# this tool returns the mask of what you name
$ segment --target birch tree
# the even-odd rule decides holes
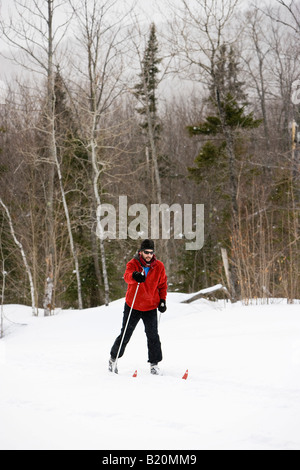
[[[99,287],[104,283],[105,304],[109,305],[109,295],[110,289],[107,268],[107,260],[104,237],[101,225],[99,208],[102,202],[101,191],[101,176],[107,169],[109,164],[103,156],[104,152],[101,142],[101,136],[105,130],[105,115],[124,90],[124,85],[121,80],[124,69],[122,62],[122,58],[126,45],[127,38],[124,27],[125,18],[129,15],[129,10],[122,11],[122,6],[114,0],[106,0],[100,3],[96,0],[82,0],[78,1],[70,0],[77,22],[78,54],[80,62],[73,62],[74,71],[82,77],[82,81],[77,88],[77,101],[76,105],[82,142],[86,146],[90,168],[89,194],[91,202],[91,209],[92,221],[96,222],[91,224],[91,240],[95,270]],[[100,243],[101,269],[98,257],[98,247]]]
[[[19,249],[21,254],[27,275],[29,280],[30,286],[31,297],[32,307],[32,312],[35,316],[38,312],[36,309],[35,301],[35,297],[34,284],[32,275],[30,267],[22,244],[16,235],[13,224],[9,209],[3,201],[1,197],[0,198],[0,205],[4,211],[8,222],[12,238],[13,238],[14,242]]]
[[[15,0],[14,5],[16,10],[15,14],[19,21],[15,17],[11,17],[9,24],[1,23],[3,33],[8,42],[18,50],[13,59],[25,67],[45,76],[47,92],[45,103],[44,116],[45,129],[40,129],[45,136],[47,144],[48,176],[46,196],[46,260],[45,289],[43,303],[45,316],[49,316],[53,310],[55,302],[54,298],[56,281],[55,277],[56,269],[56,246],[54,222],[54,182],[55,174],[57,170],[70,241],[71,250],[74,260],[78,290],[78,300],[79,308],[82,308],[81,284],[78,259],[74,243],[69,213],[64,190],[59,160],[57,153],[57,143],[55,127],[55,57],[57,56],[60,44],[64,38],[68,27],[69,20],[62,22],[56,22],[56,15],[59,9],[66,5],[67,1],[49,0],[45,2],[41,0]]]

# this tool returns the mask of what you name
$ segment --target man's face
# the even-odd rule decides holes
[[[144,250],[142,253],[142,255],[144,259],[147,263],[150,263],[154,255],[154,251],[150,250]]]

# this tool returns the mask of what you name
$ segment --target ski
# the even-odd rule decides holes
[[[183,380],[187,380],[189,375],[189,373],[188,368],[182,377]],[[136,378],[138,374],[137,371],[138,370],[136,370],[133,375],[133,376],[131,377]],[[158,373],[160,374],[149,374],[152,375],[156,375],[161,376],[165,375],[162,373]]]
[[[182,377],[183,380],[187,380],[189,375],[189,371],[187,369],[186,371]],[[109,369],[110,374],[111,373],[116,373],[114,374],[118,375],[118,369],[114,370],[113,369]],[[136,369],[132,376],[133,378],[137,378],[138,376],[138,372]],[[163,373],[157,374],[150,374],[152,373],[148,374],[151,375],[164,376],[164,374]]]
[[[116,366],[115,362],[110,360],[109,363],[109,367],[108,369],[110,373],[115,373],[117,376],[118,374],[118,369]],[[182,377],[183,380],[187,380],[189,375],[189,371],[188,368]],[[133,378],[137,378],[138,374],[138,372],[136,369],[132,376]],[[155,374],[151,373],[153,374],[150,373],[150,375],[155,375],[162,376],[164,375],[160,370],[160,373]]]

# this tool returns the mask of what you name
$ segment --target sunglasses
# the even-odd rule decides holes
[[[151,251],[144,250],[144,254],[149,255],[154,255],[154,253],[155,252]]]

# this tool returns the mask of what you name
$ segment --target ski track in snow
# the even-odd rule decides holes
[[[138,325],[124,356],[119,362],[119,376],[107,371],[109,352],[115,338],[120,331],[124,299],[113,302],[110,306],[80,311],[65,310],[50,318],[31,317],[31,308],[13,305],[5,306],[5,336],[0,342],[0,449],[53,449],[158,450],[245,449],[300,449],[300,304],[289,305],[283,300],[267,305],[243,306],[239,303],[234,305],[221,301],[214,303],[202,299],[190,304],[180,304],[188,295],[171,293],[168,297],[168,311],[162,315],[159,328],[165,360],[160,364],[164,376],[150,376],[148,363],[146,341],[142,323]],[[187,368],[189,372],[188,380],[181,380]],[[136,369],[138,373],[137,378],[131,377]]]

